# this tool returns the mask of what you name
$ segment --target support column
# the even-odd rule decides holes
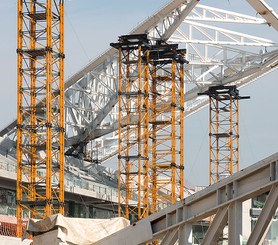
[[[242,230],[242,202],[236,201],[229,205],[228,214],[228,244],[231,245],[236,245],[241,244]]]
[[[177,44],[158,43],[152,46],[144,33],[131,35],[119,36],[119,43],[112,43],[111,46],[119,50],[119,128],[118,132],[119,142],[118,154],[119,184],[119,215],[123,215],[129,219],[131,215],[135,215],[137,220],[148,216],[150,212],[154,213],[163,208],[172,204],[184,197],[184,158],[183,153],[184,135],[184,64],[188,61],[184,60],[185,50],[179,49]]]
[[[170,231],[167,232],[167,233],[160,244],[161,245],[175,245],[178,238],[178,228],[174,229]]]
[[[217,241],[222,233],[225,226],[226,226],[228,219],[228,206],[227,206],[218,210],[207,232],[201,244],[203,245],[212,244],[216,244],[217,242]]]
[[[151,198],[152,206],[151,212],[155,212],[174,203],[184,197],[184,149],[183,147],[184,141],[184,71],[183,67],[186,62],[184,58],[185,50],[178,49],[178,44],[158,44],[151,47],[150,54],[151,86],[150,127],[151,149],[151,176],[152,194]]]
[[[183,226],[185,227],[181,227],[179,231],[179,237],[180,239],[180,234],[181,236],[181,240],[179,239],[179,245],[192,245],[193,243],[193,233],[192,224],[188,223]],[[182,235],[181,232],[184,232],[184,235]],[[183,239],[184,237],[184,241]]]
[[[276,184],[277,185],[273,185],[265,203],[265,204],[258,219],[254,228],[247,242],[247,245],[254,245],[261,244],[264,239],[265,236],[272,221],[273,216],[274,216],[278,206],[278,185]]]

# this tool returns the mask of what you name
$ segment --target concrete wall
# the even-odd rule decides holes
[[[23,241],[22,242],[20,238],[10,237],[4,236],[0,236],[0,245],[30,245],[32,241],[31,240],[27,240],[27,239]]]

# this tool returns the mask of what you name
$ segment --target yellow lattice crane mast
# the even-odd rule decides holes
[[[118,191],[119,195],[118,206],[119,215],[127,218],[136,220],[144,217],[174,203],[184,197],[184,151],[184,70],[183,65],[187,61],[183,58],[186,50],[179,50],[177,44],[160,44],[152,45],[146,34],[136,34],[132,35],[119,36],[119,43],[110,44],[119,50],[119,77],[118,90],[119,120],[118,135],[119,139],[118,152]]]
[[[249,99],[249,96],[240,96],[238,90],[235,85],[227,86],[220,85],[211,87],[205,92],[198,95],[209,95],[209,107],[210,133],[209,132],[210,149],[209,182],[210,186],[220,180],[229,176],[238,171],[239,171],[239,99]]]
[[[55,213],[64,213],[64,207],[64,96],[64,0],[18,0],[18,44],[17,51],[18,67],[17,74],[18,78],[17,131],[17,177],[16,192],[17,206],[16,210],[17,220],[17,234],[20,238],[24,229],[25,218],[43,218]]]
[[[149,215],[149,210],[148,196],[149,190],[149,133],[148,129],[149,121],[149,76],[148,57],[149,55],[147,35],[143,34],[133,35],[119,36],[119,42],[110,45],[118,49],[119,57],[119,71],[118,94],[119,115],[118,136],[119,134],[118,153],[118,199],[118,212],[120,216],[124,216],[129,219],[140,219]]]
[[[151,196],[151,212],[154,213],[165,207],[175,203],[176,201],[184,198],[184,64],[186,61],[184,58],[185,50],[179,49],[177,44],[158,44],[151,47],[150,55],[150,64],[151,76],[150,85],[151,89],[150,102],[150,128],[151,152],[150,156]]]

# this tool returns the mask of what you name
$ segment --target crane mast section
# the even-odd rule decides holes
[[[24,229],[24,219],[29,218],[43,218],[55,213],[64,213],[64,134],[65,130],[64,123],[64,13],[64,0],[29,1],[31,0],[18,0],[18,46],[17,50],[18,64],[18,95],[17,118],[17,183],[16,187],[17,195],[17,234],[20,238]]]
[[[209,95],[209,117],[210,125],[209,140],[210,144],[209,161],[209,184],[211,185],[239,171],[239,100],[244,99],[249,99],[249,96],[240,96],[238,90],[235,85],[231,86],[225,86],[221,85],[210,87],[205,93],[199,93],[199,95]]]
[[[124,216],[128,219],[140,219],[148,216],[149,212],[148,196],[149,188],[148,189],[149,181],[148,163],[149,157],[149,138],[148,134],[149,114],[149,57],[149,52],[148,48],[149,42],[145,34],[136,35],[120,36],[118,42],[110,45],[118,49],[119,55],[119,88],[118,92],[119,114],[118,133],[119,131],[118,146],[118,169],[119,173],[118,186],[118,212],[120,216]]]
[[[178,49],[178,44],[157,43],[152,45],[146,34],[119,36],[119,43],[112,43],[111,46],[119,50],[119,101],[118,142],[119,198],[119,214],[131,219],[140,219],[176,202],[184,197],[184,151],[183,147],[184,141],[184,74],[183,65],[188,62],[184,59],[185,49]]]
[[[150,84],[151,88],[150,101],[150,138],[151,152],[150,156],[151,196],[151,212],[154,213],[163,208],[175,203],[178,200],[183,199],[184,195],[184,64],[188,62],[184,58],[186,51],[178,48],[178,44],[162,44],[153,46],[150,52],[150,61],[151,79]]]

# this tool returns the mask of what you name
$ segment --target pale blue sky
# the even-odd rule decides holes
[[[102,52],[109,48],[109,43],[117,41],[117,36],[127,33],[142,21],[165,5],[169,1],[163,0],[142,0],[138,1],[132,0],[65,0],[66,8],[65,24],[66,34],[65,44],[66,52],[66,78],[76,72]],[[241,95],[251,95],[251,100],[241,102],[240,111],[240,157],[241,169],[277,151],[278,147],[278,118],[277,114],[278,100],[278,71],[274,72],[241,90]],[[1,75],[0,86],[0,111],[1,115],[0,129],[16,118],[16,0],[9,1],[1,1],[0,10],[0,28],[1,32],[0,43],[0,69]],[[207,185],[208,178],[208,107],[198,113],[186,119],[185,140],[185,166],[186,178],[191,182],[198,185]],[[235,11],[256,16],[255,11],[243,0],[211,0],[209,1],[201,1],[202,4],[209,4],[214,7],[224,8],[231,11]],[[255,35],[278,40],[278,33],[267,27],[258,29]],[[278,0],[269,0],[268,3],[278,12]],[[246,29],[252,35],[252,30]]]

